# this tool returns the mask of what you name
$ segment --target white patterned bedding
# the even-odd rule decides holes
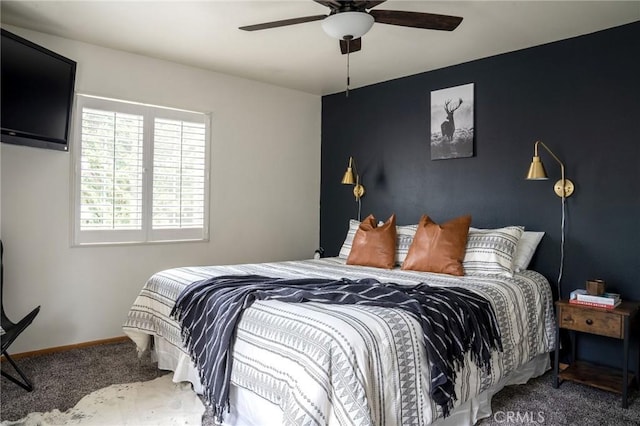
[[[368,306],[330,305],[314,303],[294,304],[275,301],[259,301],[245,311],[238,325],[233,354],[232,384],[252,392],[280,407],[282,414],[279,424],[374,425],[417,425],[430,424],[441,416],[438,406],[429,399],[429,371],[419,322],[403,310]],[[179,325],[168,316],[176,299],[184,287],[193,282],[220,275],[251,274],[283,278],[317,277],[339,279],[344,277],[353,279],[370,278],[401,284],[425,283],[436,286],[459,286],[475,291],[490,301],[498,318],[504,351],[493,355],[491,375],[483,374],[468,358],[456,382],[457,407],[499,382],[524,364],[554,348],[555,326],[550,288],[546,279],[534,271],[519,272],[512,278],[501,276],[458,276],[351,266],[339,258],[257,264],[178,268],[159,272],[150,278],[133,304],[123,328],[142,351],[150,348],[151,336],[158,336],[184,352]]]

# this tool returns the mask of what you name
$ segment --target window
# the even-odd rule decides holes
[[[74,220],[73,244],[77,245],[90,244],[198,240],[206,240],[208,236],[208,204],[210,119],[205,114],[113,100],[82,95],[78,95],[75,116],[75,135],[72,147],[74,162],[73,216]]]

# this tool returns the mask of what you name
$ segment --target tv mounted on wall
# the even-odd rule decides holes
[[[0,121],[2,142],[57,150],[68,151],[76,67],[76,62],[2,29],[0,51],[1,104]]]

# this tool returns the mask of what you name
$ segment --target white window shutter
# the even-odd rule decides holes
[[[77,95],[75,128],[76,141],[72,148],[74,159],[74,187],[72,203],[73,222],[72,243],[76,245],[201,240],[208,240],[208,159],[210,132],[210,118],[204,114],[81,95]]]
[[[152,215],[153,229],[172,229],[203,228],[205,217],[204,193],[205,183],[205,124],[189,122],[168,119],[156,118],[154,124],[153,198],[153,210]]]
[[[81,156],[80,171],[81,175],[80,208],[80,230],[142,230],[142,186],[143,168],[142,164],[143,146],[143,116],[84,108],[82,112]]]

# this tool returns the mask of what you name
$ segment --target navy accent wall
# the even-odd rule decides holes
[[[348,99],[343,92],[322,98],[321,244],[329,257],[337,254],[344,239],[350,218],[357,217],[357,205],[349,186],[339,184],[350,155],[355,157],[366,191],[362,201],[362,218],[371,213],[383,221],[395,211],[399,224],[416,223],[424,212],[440,222],[465,214],[472,214],[474,227],[522,226],[547,232],[530,267],[544,274],[555,287],[560,261],[561,200],[553,191],[553,183],[560,178],[560,166],[543,150],[540,154],[550,177],[548,181],[525,181],[536,139],[545,142],[565,164],[567,177],[576,185],[575,192],[567,201],[565,260],[562,284],[565,298],[572,289],[584,287],[586,279],[603,278],[611,291],[618,290],[624,299],[640,299],[640,22],[595,33],[390,81],[350,91]],[[475,157],[432,161],[430,157],[430,91],[470,83],[475,83]],[[612,349],[597,339],[587,339],[579,348],[589,358],[605,358]],[[352,80],[357,80],[357,59],[351,66]]]

